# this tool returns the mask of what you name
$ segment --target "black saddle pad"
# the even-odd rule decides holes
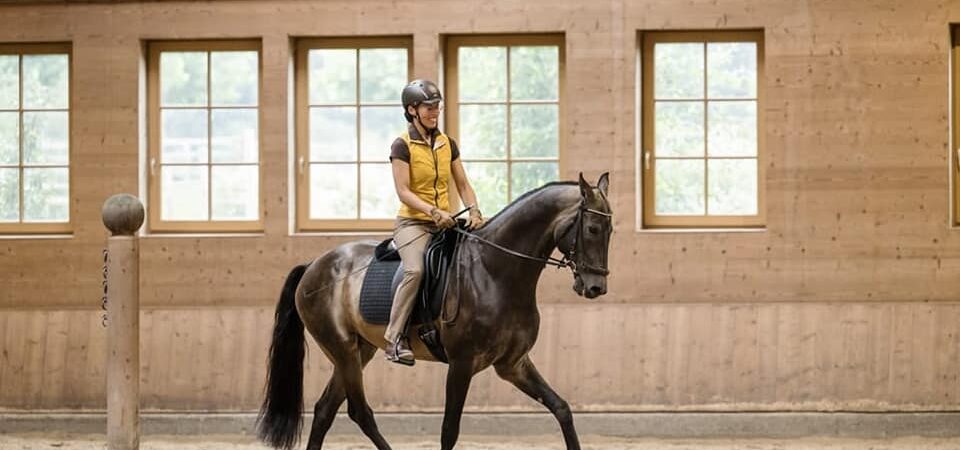
[[[385,325],[389,323],[390,312],[395,294],[403,275],[402,265],[391,239],[387,239],[377,246],[374,260],[367,270],[362,285],[360,299],[360,312],[366,322],[378,325]],[[434,235],[425,252],[424,274],[418,291],[416,304],[410,318],[410,325],[418,325],[424,322],[424,315],[431,321],[439,316],[445,292],[447,274],[461,235],[454,230],[450,229]]]
[[[398,272],[402,275],[401,260],[375,260],[368,268],[362,284],[360,303],[361,316],[369,323],[381,325],[389,323],[389,319],[393,298],[393,281]]]

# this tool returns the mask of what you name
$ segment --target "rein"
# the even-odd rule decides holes
[[[461,234],[475,239],[483,243],[513,256],[528,260],[542,263],[560,268],[571,266],[571,262],[565,256],[564,259],[558,259],[551,257],[541,258],[528,255],[509,249],[477,235],[464,229],[456,228],[456,231]]]
[[[549,256],[545,258],[536,257],[515,251],[507,248],[459,227],[454,230],[461,234],[476,239],[485,244],[510,255],[520,258],[560,268],[569,267],[574,275],[579,275],[580,270],[605,276],[609,273],[608,269],[587,264],[578,265],[574,259],[582,244],[582,218],[585,213],[595,214],[612,220],[612,214],[586,207],[585,203],[581,201],[575,222],[571,226],[563,235],[567,236],[576,226],[576,235],[572,247],[568,252],[561,249],[564,258],[560,259]]]
[[[609,273],[608,269],[587,264],[578,265],[574,258],[579,251],[582,243],[581,236],[583,231],[582,220],[584,213],[591,213],[612,220],[612,214],[586,207],[583,201],[581,201],[576,220],[564,234],[565,237],[576,227],[577,233],[571,249],[567,251],[561,250],[564,258],[558,259],[551,256],[544,258],[532,256],[515,251],[477,235],[458,226],[453,229],[460,234],[472,238],[503,252],[516,257],[560,268],[569,267],[574,275],[579,275],[580,270],[605,276]],[[378,260],[375,256],[371,262],[350,272],[346,276],[339,277],[332,282],[328,283],[306,293],[308,295],[328,288],[338,282],[366,269]],[[423,232],[412,240],[386,253],[384,257],[398,252],[403,248],[431,233],[432,232]],[[471,207],[468,206],[451,217],[456,218],[469,211]]]

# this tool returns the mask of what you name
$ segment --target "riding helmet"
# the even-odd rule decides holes
[[[416,107],[422,103],[429,104],[435,104],[440,102],[443,98],[440,90],[434,82],[428,80],[418,79],[409,83],[402,91],[402,104],[404,112],[404,116],[408,122],[412,122],[413,118],[408,112],[408,106]]]

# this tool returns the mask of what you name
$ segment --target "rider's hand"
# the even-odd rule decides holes
[[[430,212],[430,214],[434,222],[439,228],[443,229],[455,227],[456,223],[451,214],[448,212],[439,208],[434,207]]]
[[[467,230],[474,230],[478,229],[483,226],[485,222],[479,209],[473,206],[470,210],[469,219],[467,225]]]

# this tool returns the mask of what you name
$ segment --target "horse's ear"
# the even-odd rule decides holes
[[[581,192],[582,197],[587,198],[592,194],[592,189],[590,185],[586,182],[583,176],[582,171],[579,175],[579,184]]]
[[[604,172],[600,177],[597,183],[598,190],[600,190],[604,197],[607,197],[608,193],[609,183],[609,172]]]

